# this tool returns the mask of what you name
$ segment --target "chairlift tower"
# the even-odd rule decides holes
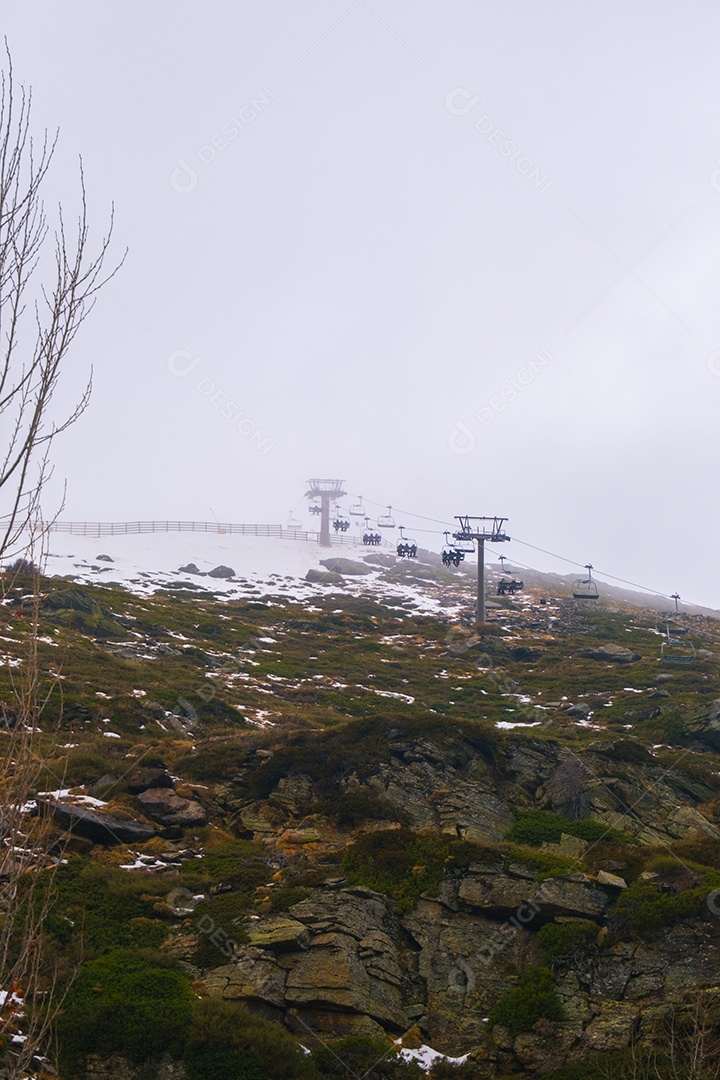
[[[307,481],[309,489],[306,493],[307,498],[320,501],[321,513],[319,545],[331,547],[330,532],[330,505],[335,503],[346,494],[342,486],[344,481],[335,479],[311,479]]]
[[[478,546],[478,567],[476,625],[479,629],[484,626],[486,621],[485,614],[484,550],[485,541],[489,541],[494,543],[507,541],[511,539],[504,531],[505,517],[481,517],[456,515],[459,524],[459,530],[453,534],[454,539],[461,542],[476,541]]]

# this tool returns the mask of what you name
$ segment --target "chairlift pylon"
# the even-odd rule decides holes
[[[580,599],[589,599],[593,600],[599,598],[599,591],[596,583],[592,578],[592,564],[585,564],[588,574],[587,578],[583,579],[577,579],[573,582],[572,591],[573,598]]]

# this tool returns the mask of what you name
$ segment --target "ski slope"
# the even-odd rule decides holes
[[[415,581],[408,583],[390,582],[385,579],[386,568],[365,563],[372,572],[363,576],[346,575],[341,585],[305,581],[308,570],[326,570],[321,561],[338,558],[364,563],[365,557],[378,552],[361,544],[323,547],[311,542],[265,537],[203,533],[160,532],[97,537],[50,533],[43,567],[47,575],[67,578],[82,583],[121,586],[138,595],[148,595],[162,588],[183,587],[214,595],[218,599],[293,599],[305,603],[325,592],[371,594],[404,607],[414,614],[457,616],[469,594],[466,574],[449,575],[444,583]],[[234,575],[228,580],[206,576],[217,566],[232,568]],[[180,570],[193,563],[200,574]]]

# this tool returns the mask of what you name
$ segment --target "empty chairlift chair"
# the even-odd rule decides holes
[[[387,514],[382,514],[378,516],[377,522],[378,528],[394,529],[396,526],[392,511],[392,507],[388,505],[388,510]]]
[[[592,578],[592,564],[586,564],[586,568],[588,572],[587,578],[581,579],[577,579],[573,582],[572,591],[573,598],[582,599],[595,600],[599,598],[599,591],[596,583]]]
[[[301,521],[296,518],[291,511],[287,520],[286,527],[288,530],[295,531],[302,529],[302,525]]]
[[[350,505],[349,510],[349,515],[356,517],[366,517],[366,511],[362,500],[362,496],[359,496],[358,501]]]
[[[682,641],[677,637],[671,636],[669,623],[666,628],[666,638],[661,647],[661,664],[665,666],[689,666],[695,663],[697,655],[694,645],[688,641]]]

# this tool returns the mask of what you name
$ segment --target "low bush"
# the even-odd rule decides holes
[[[81,951],[87,956],[94,957],[109,950],[126,947],[143,948],[157,947],[167,938],[168,925],[154,916],[153,903],[163,898],[168,889],[161,879],[151,879],[87,861],[77,855],[69,859],[67,864],[58,868],[52,884],[55,899],[45,925],[48,936],[64,949]],[[35,898],[35,903],[43,903],[44,890],[40,890]]]
[[[424,892],[436,893],[442,880],[445,865],[451,859],[457,866],[488,857],[497,858],[497,853],[478,844],[459,840],[441,833],[417,833],[405,828],[401,828],[361,835],[343,852],[342,867],[352,883],[364,885],[393,898],[399,911],[408,912]]]
[[[348,1036],[335,1041],[329,1046],[322,1046],[313,1052],[313,1057],[320,1077],[330,1080],[345,1080],[350,1077],[363,1077],[369,1080],[413,1080],[427,1076],[417,1065],[405,1063],[398,1051],[382,1039],[358,1036]]]
[[[611,842],[624,841],[628,839],[620,832],[601,823],[590,820],[571,821],[560,815],[544,810],[518,811],[515,821],[506,836],[507,841],[539,847],[542,843],[559,843],[563,833],[591,842],[596,842],[602,839]]]
[[[195,1002],[185,1055],[187,1080],[317,1080],[318,1074],[314,1061],[284,1027],[256,1015],[238,1004],[217,999],[207,998]]]
[[[664,927],[673,925],[685,918],[696,917],[703,911],[705,900],[710,890],[709,885],[692,888],[677,894],[663,892],[651,882],[639,881],[632,885],[619,896],[615,909],[614,928],[616,936],[621,936],[629,929],[632,934],[651,939],[657,936]]]
[[[562,1021],[565,1017],[564,1008],[555,988],[551,972],[547,968],[530,967],[520,977],[517,984],[510,992],[500,999],[490,1014],[489,1019],[491,1026],[499,1025],[505,1027],[514,1036],[530,1030],[537,1021],[543,1018],[553,1021]]]
[[[189,980],[179,972],[160,966],[131,950],[121,949],[84,964],[66,1000],[58,1024],[59,1061],[63,1078],[81,1074],[87,1054],[96,1053],[106,1058],[114,1053],[121,1053],[134,1063],[156,1059],[166,1053],[181,1054],[191,1026],[194,996]]]
[[[384,798],[365,787],[346,791],[333,799],[311,804],[306,808],[306,812],[324,815],[341,828],[351,828],[365,821],[372,820],[398,821],[408,825],[408,816],[400,809],[395,807]]]
[[[575,956],[579,952],[584,952],[595,942],[599,929],[596,923],[589,920],[579,920],[575,922],[561,923],[549,923],[539,929],[536,937],[551,961],[558,961]]]

